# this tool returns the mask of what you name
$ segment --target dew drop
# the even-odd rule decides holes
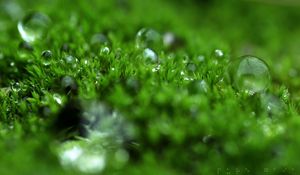
[[[224,52],[222,50],[218,49],[217,48],[214,52],[214,55],[219,58],[223,57],[224,56]]]
[[[269,87],[271,80],[269,69],[266,63],[262,60],[253,56],[244,56],[239,59],[231,63],[229,67],[229,72],[231,80],[234,86],[240,91],[242,91],[250,95],[253,95],[254,93],[263,92]]]
[[[186,66],[187,70],[190,72],[195,72],[197,68],[196,64],[192,63],[188,63]]]
[[[197,58],[198,61],[202,63],[203,62],[205,61],[205,56],[201,55],[200,54]]]
[[[175,39],[175,37],[173,33],[169,32],[168,32],[164,34],[163,37],[163,42],[165,47],[170,47],[173,43],[174,45]]]
[[[160,70],[161,66],[159,65],[155,66],[153,69],[152,67],[152,72],[158,72]]]
[[[109,41],[107,37],[103,34],[96,34],[92,36],[90,41],[91,45],[109,45],[110,42]]]
[[[110,51],[110,48],[106,46],[102,48],[101,47],[100,54],[103,55],[109,55]]]
[[[61,85],[66,94],[70,94],[69,93],[76,95],[78,92],[78,86],[74,79],[73,78],[69,76],[64,76],[66,77],[63,77],[61,81]]]
[[[52,57],[52,52],[50,50],[46,50],[42,52],[41,55],[42,57],[48,59]]]
[[[201,80],[199,83],[199,86],[200,90],[206,93],[208,92],[209,88],[209,87],[205,80]]]
[[[15,62],[11,61],[13,62],[10,62],[10,66],[13,67],[15,66]]]
[[[263,93],[265,94],[261,94],[261,104],[263,108],[267,111],[270,116],[270,117],[281,116],[284,114],[285,109],[285,104],[277,97],[271,94],[269,94]]]
[[[27,42],[33,42],[37,40],[37,39],[41,39],[45,37],[49,28],[51,21],[49,17],[44,14],[38,12],[34,12],[26,15],[22,20],[18,22],[18,30],[23,40]]]
[[[139,49],[151,48],[152,49],[156,48],[161,47],[162,42],[161,35],[156,31],[152,29],[141,28],[143,29],[139,30],[136,36],[136,47]]]

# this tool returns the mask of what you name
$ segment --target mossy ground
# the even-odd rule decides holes
[[[0,16],[0,139],[0,174],[81,174],[62,169],[52,145],[60,140],[53,133],[51,126],[70,99],[75,98],[85,101],[99,101],[114,109],[118,110],[135,129],[135,136],[131,139],[140,146],[130,152],[130,160],[123,166],[116,168],[111,161],[102,173],[107,174],[256,174],[300,174],[298,156],[300,155],[299,80],[300,11],[300,4],[292,1],[280,4],[258,1],[162,1],[156,0],[76,1],[61,0],[47,1],[17,1],[21,8],[20,13],[14,13],[4,10],[7,4],[13,2],[2,0]],[[268,63],[272,77],[272,83],[267,93],[272,94],[280,99],[284,105],[279,116],[271,113],[261,103],[259,94],[251,96],[238,92],[226,78],[228,63],[235,58],[248,54],[258,56]],[[182,42],[173,49],[162,48],[156,51],[159,57],[160,71],[152,71],[158,64],[148,62],[135,47],[135,34],[143,27],[153,28],[161,33],[172,32]],[[47,37],[32,44],[34,51],[29,51],[18,47],[22,40],[17,30],[17,22],[23,15],[32,10],[46,14],[53,20]],[[93,53],[89,39],[96,33],[104,33],[111,41],[111,50],[109,54]],[[67,93],[61,88],[60,79],[65,76],[72,76],[78,85],[78,94]],[[45,59],[40,56],[43,50],[52,50],[53,56],[45,63]],[[215,48],[224,51],[224,57],[219,58],[214,55]],[[65,55],[71,55],[78,60],[71,63],[65,62]],[[196,70],[191,72],[188,68],[188,63],[196,64]],[[62,98],[62,105],[56,102],[54,94]],[[68,44],[69,49],[61,50],[63,44]],[[198,84],[203,80],[207,83],[205,87]],[[199,56],[204,56],[204,61],[199,61]]]

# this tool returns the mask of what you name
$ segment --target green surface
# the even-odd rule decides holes
[[[135,132],[129,138],[125,138],[127,147],[113,140],[123,132],[117,132],[111,140],[102,139],[94,142],[100,145],[113,144],[113,148],[102,146],[107,152],[107,162],[102,174],[223,174],[299,174],[300,137],[299,98],[300,92],[299,65],[300,25],[300,5],[295,1],[280,3],[256,1],[161,1],[157,0],[75,1],[59,0],[38,1],[30,0],[10,1],[0,0],[0,25],[0,174],[31,174],[81,174],[80,171],[65,169],[60,165],[56,149],[63,139],[69,138],[54,131],[64,106],[78,100],[83,105],[82,112],[93,102],[103,103],[110,108],[118,111]],[[241,56],[250,54],[263,59],[269,66],[272,82],[266,93],[249,95],[234,88],[228,78],[228,63]],[[172,32],[181,42],[172,49],[157,46],[155,50],[158,55],[160,69],[155,73],[158,63],[149,62],[135,45],[137,31],[144,27],[152,28],[162,34]],[[32,43],[33,51],[18,47],[22,41],[17,28],[18,21],[30,11],[38,11],[49,16],[52,22],[47,37]],[[92,35],[102,32],[110,41],[110,53],[101,52],[93,47],[90,42]],[[78,94],[71,91],[65,92],[60,81],[65,76],[72,76],[78,85]],[[128,161],[121,164],[115,161],[114,154],[117,149],[124,149],[130,156]],[[49,49],[53,55],[50,59],[42,58],[41,52]],[[217,48],[224,52],[224,56],[214,55]],[[61,48],[63,44],[68,44],[69,50],[64,52]],[[65,58],[70,55],[75,59],[68,64]],[[21,8],[10,11],[9,5]],[[204,61],[199,61],[199,56],[204,56]],[[61,105],[56,98],[62,99]]]

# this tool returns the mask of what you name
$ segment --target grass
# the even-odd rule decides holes
[[[0,174],[85,174],[74,168],[66,168],[60,164],[59,153],[64,144],[74,146],[78,145],[91,154],[105,153],[105,167],[100,173],[107,174],[272,174],[296,174],[300,172],[298,160],[300,142],[299,91],[300,82],[298,78],[300,68],[298,64],[300,36],[300,15],[299,6],[294,6],[246,1],[157,1],[141,1],[135,0],[101,1],[37,1],[28,0],[24,1],[1,1],[0,20],[0,132]],[[248,95],[236,89],[227,78],[229,62],[241,56],[250,54],[262,58],[269,66],[272,79],[271,87],[264,94]],[[30,11],[39,11],[49,16],[53,20],[46,37],[31,44],[33,50],[27,45],[23,43],[17,29],[17,22]],[[155,48],[160,63],[152,62],[144,58],[142,50],[136,48],[135,41],[136,33],[143,27],[152,28],[162,34],[172,32],[178,41],[170,48],[159,45]],[[100,125],[87,137],[81,122],[92,115],[100,117]],[[109,52],[101,52],[102,46],[92,45],[90,41],[96,33],[101,33],[109,39]],[[49,50],[53,53],[49,59],[41,56],[43,50]],[[107,136],[97,136],[97,129],[111,134]],[[214,55],[217,48],[225,54],[221,57]],[[21,8],[11,11],[7,10],[9,5]],[[120,120],[110,119],[115,113]],[[271,110],[267,108],[269,103],[275,104]]]

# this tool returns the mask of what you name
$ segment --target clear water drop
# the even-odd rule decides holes
[[[26,15],[22,20],[18,22],[18,30],[23,40],[27,42],[33,42],[37,40],[39,40],[45,37],[50,26],[51,21],[49,17],[44,14],[38,12],[34,12]]]
[[[106,46],[104,47],[102,47],[100,51],[100,54],[103,55],[109,55],[110,51],[110,48]]]
[[[41,55],[42,57],[48,59],[52,57],[52,52],[50,50],[46,50],[42,52]]]
[[[188,63],[186,66],[187,70],[190,72],[195,72],[197,68],[196,64],[192,63]]]
[[[109,47],[111,44],[108,38],[103,34],[99,33],[100,34],[96,34],[91,37],[90,44],[91,50],[92,50],[94,54],[98,54],[98,53],[102,54],[106,54],[110,53],[110,49]]]
[[[143,57],[147,59],[152,61],[153,62],[157,62],[158,61],[158,57],[156,53],[151,49],[150,48],[146,48],[143,53]]]
[[[214,52],[214,55],[219,58],[224,56],[224,52],[222,50],[218,49],[217,48]]]
[[[205,61],[205,56],[201,55],[200,54],[197,58],[198,61],[202,63],[203,62]]]
[[[264,61],[256,57],[252,56],[244,56],[239,59],[231,63],[229,67],[229,72],[231,80],[234,86],[240,91],[246,92],[247,94],[252,95],[259,92],[263,92],[269,87],[271,82],[271,78],[268,66],[267,65]]]
[[[92,36],[90,41],[91,45],[109,45],[109,43],[110,43],[108,39],[105,35],[100,33],[101,34],[96,34]]]
[[[71,64],[74,69],[77,65],[78,61],[78,59],[71,55],[67,55],[65,58],[66,63],[70,64],[70,66]]]
[[[160,70],[161,66],[159,65],[155,66],[153,69],[152,67],[152,72],[158,72]]]
[[[205,80],[201,80],[199,83],[199,86],[200,90],[206,93],[208,92],[209,88],[209,87]]]
[[[174,34],[170,32],[168,32],[164,34],[163,37],[163,42],[165,47],[169,47],[173,45],[174,44],[176,39],[175,38]]]
[[[262,94],[261,95],[261,104],[263,109],[267,111],[270,116],[271,117],[278,116],[282,116],[284,114],[285,108],[285,104],[277,97],[271,94],[268,94],[264,93]]]
[[[76,82],[72,77],[68,76],[64,76],[61,81],[61,86],[62,88],[65,92],[67,94],[71,93],[72,94],[77,94],[78,92],[78,86]]]
[[[161,35],[156,31],[152,29],[142,28],[143,29],[139,30],[136,36],[136,46],[138,49],[142,49],[149,48],[153,49],[161,47],[162,43]]]
[[[13,67],[15,66],[15,62],[11,61],[13,62],[10,62],[10,66]]]

